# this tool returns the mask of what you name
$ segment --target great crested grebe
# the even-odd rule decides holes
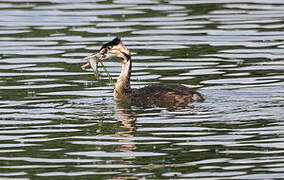
[[[163,107],[169,107],[186,106],[190,102],[199,102],[205,100],[204,96],[200,93],[183,85],[177,84],[152,84],[139,89],[131,89],[130,82],[132,63],[131,54],[127,47],[124,45],[118,36],[111,41],[107,43],[103,44],[100,50],[95,54],[85,57],[84,60],[96,59],[97,62],[102,61],[106,59],[113,58],[117,59],[122,65],[121,72],[117,80],[116,84],[114,88],[114,99],[121,100],[129,102],[133,104],[146,105],[153,105]],[[89,62],[81,67],[86,67],[92,64]]]

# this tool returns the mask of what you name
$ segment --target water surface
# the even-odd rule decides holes
[[[0,144],[0,178],[23,179],[53,178],[64,179],[192,179],[270,179],[284,177],[284,127],[283,118],[284,94],[283,30],[284,4],[283,0],[256,0],[252,1],[242,0],[160,1],[152,0],[130,1],[78,0],[74,1],[60,0],[5,0],[0,2]],[[150,83],[180,83],[198,90],[207,96],[205,103],[194,103],[183,109],[170,110],[156,107],[148,108],[121,105],[114,102],[107,74],[102,74],[101,80],[96,80],[91,72],[81,70],[82,58],[96,51],[104,43],[116,36],[120,36],[133,53],[134,69],[132,79],[132,86],[138,88]],[[114,78],[120,73],[120,65],[116,62],[105,62],[107,69]]]

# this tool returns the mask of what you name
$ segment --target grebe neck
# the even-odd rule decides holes
[[[127,97],[131,90],[130,83],[131,72],[132,66],[132,62],[130,56],[129,57],[124,59],[122,62],[121,72],[117,80],[114,90],[114,97],[116,98],[120,98]]]

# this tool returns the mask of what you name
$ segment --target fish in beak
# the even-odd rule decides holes
[[[95,68],[94,64],[100,62],[101,62],[105,59],[105,55],[100,52],[98,52],[98,53],[90,55],[82,59],[85,61],[86,61],[88,62],[81,66],[82,69],[84,70],[88,68],[90,68],[95,69]]]

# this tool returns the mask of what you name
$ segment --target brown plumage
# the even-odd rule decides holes
[[[83,59],[87,60],[91,58],[95,58],[99,61],[102,61],[108,58],[112,58],[113,57],[121,62],[122,66],[121,71],[114,89],[114,96],[116,100],[130,102],[131,104],[146,105],[151,105],[163,107],[172,107],[185,106],[191,102],[199,102],[205,100],[204,96],[200,93],[183,85],[177,84],[157,84],[149,85],[145,87],[138,89],[131,89],[130,85],[130,81],[132,65],[131,54],[127,47],[121,42],[120,38],[117,37],[111,41],[103,45],[99,52],[93,55],[91,55]]]
[[[183,85],[177,84],[152,84],[154,85],[149,85],[139,89],[134,89],[130,92],[128,97],[134,104],[149,105],[154,105],[162,107],[170,107],[185,106],[190,102],[200,102],[204,100],[204,97],[199,93],[194,90],[187,87]]]

